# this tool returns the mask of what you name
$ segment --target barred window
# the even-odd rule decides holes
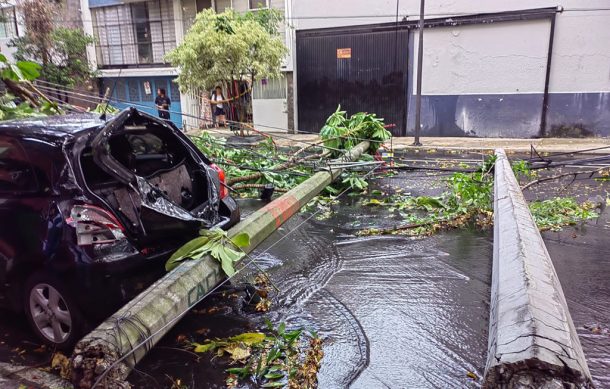
[[[0,38],[13,38],[17,36],[17,27],[15,13],[15,7],[10,6],[0,8]]]
[[[130,79],[128,82],[129,95],[129,99],[132,101],[138,101],[140,100],[140,96],[139,85],[137,80]]]
[[[286,86],[285,77],[275,79],[266,79],[256,80],[254,84],[253,91],[253,99],[286,99]]]
[[[249,9],[253,10],[258,9],[268,8],[268,0],[249,0]]]
[[[171,0],[154,0],[116,6],[93,8],[92,11],[98,63],[103,67],[110,67],[120,65],[143,65],[164,64],[163,58],[166,53],[176,47],[176,42],[173,9]]]
[[[180,100],[180,93],[178,84],[175,82],[175,78],[170,84],[171,96],[171,100],[175,102],[179,102]]]

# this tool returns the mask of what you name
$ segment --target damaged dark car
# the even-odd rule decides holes
[[[165,261],[178,247],[194,237],[201,228],[229,228],[240,220],[239,208],[224,184],[224,173],[196,148],[174,125],[131,108],[106,121],[92,115],[72,115],[4,122],[0,126],[0,305],[25,313],[35,333],[46,343],[63,348],[72,346],[87,327],[104,318],[164,274]]]

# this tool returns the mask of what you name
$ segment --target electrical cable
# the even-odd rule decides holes
[[[302,140],[296,140],[287,135],[282,135],[275,133],[271,135],[263,131],[258,131],[267,135],[288,140],[292,142],[296,142],[303,143],[311,147],[318,147],[337,152],[344,152],[345,150],[324,145],[322,142],[313,142]],[[87,97],[88,98],[80,97],[74,97],[76,99],[91,103],[95,103],[100,104],[100,100],[103,101],[103,98],[71,91],[62,90],[62,92],[70,95]],[[195,115],[185,114],[178,111],[168,110],[168,112],[205,121],[210,122],[212,121]],[[113,98],[113,100],[125,103],[135,107],[142,107],[147,109],[151,109],[151,107],[143,104],[134,103],[124,100]],[[58,88],[38,86],[41,89],[46,91],[47,93],[51,91],[57,91]],[[218,129],[214,130],[206,129],[211,132],[215,132],[225,135],[227,134]],[[241,124],[249,124],[241,122],[227,120],[228,123]],[[381,142],[372,140],[364,139],[370,142]],[[343,136],[337,137],[342,138]]]
[[[333,15],[308,15],[284,17],[284,20],[305,20],[328,19],[357,19],[380,18],[387,18],[393,20],[397,13],[389,13],[387,14],[369,14],[349,15],[345,14]],[[466,11],[444,12],[429,12],[424,14],[425,17],[434,16],[442,17],[473,16],[480,14],[495,12],[509,12],[507,11],[493,11],[488,10],[484,11]],[[580,8],[577,7],[573,8],[563,8],[558,13],[569,12],[585,12],[610,11],[609,7]],[[68,22],[95,22],[95,19],[73,18],[56,18],[55,21],[63,23]],[[164,18],[163,21],[170,22],[194,22],[195,16],[184,18]],[[114,23],[110,26],[132,26],[132,23]],[[402,18],[418,17],[420,13],[414,13],[411,15],[405,13]],[[548,13],[548,11],[540,11],[540,13]],[[515,11],[529,11],[528,9]],[[529,15],[537,13],[530,12]]]
[[[100,97],[92,93],[83,93],[71,88],[67,88],[59,84],[41,80],[36,81],[42,83],[52,86],[43,87],[48,91],[56,91],[74,95],[75,96],[82,96],[90,98],[101,99]],[[168,110],[168,112],[183,116],[194,118],[205,122],[212,123],[213,121],[200,116],[184,113],[178,111]],[[133,102],[129,100],[115,98],[111,99],[121,103],[132,105],[135,107],[141,107],[151,109],[151,107],[147,105]],[[280,135],[274,132],[272,133],[268,131],[256,130],[259,132],[267,135],[289,140],[294,141],[294,139],[286,136]],[[367,141],[375,143],[384,143],[384,141],[373,140],[351,136],[349,137],[361,141],[367,140]],[[226,120],[227,124],[242,125],[250,125],[250,123],[241,122],[233,120]],[[287,128],[273,126],[267,125],[263,125],[264,127],[288,132]],[[299,130],[299,133],[312,134],[319,135],[319,132]],[[88,102],[92,101],[82,98],[75,97],[75,99],[79,99]],[[307,144],[307,141],[301,140],[297,140],[299,142]],[[326,146],[321,146],[335,151],[339,151]],[[252,126],[258,126],[259,124],[253,122]]]
[[[529,161],[535,162],[538,160],[544,161],[547,160],[547,157],[552,157],[568,155],[583,153],[605,149],[609,149],[610,145],[606,145],[608,146],[604,146],[586,149],[582,149],[569,152],[547,153],[546,152],[544,157],[539,155],[536,157],[531,157],[527,160]],[[532,150],[536,150],[535,148]],[[537,151],[536,152],[538,155]]]

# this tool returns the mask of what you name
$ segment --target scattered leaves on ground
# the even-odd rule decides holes
[[[201,344],[193,343],[195,353],[215,352],[217,357],[229,357],[232,367],[226,370],[228,374],[226,381],[227,387],[236,387],[240,380],[251,380],[264,387],[317,388],[317,375],[323,355],[322,348],[322,341],[314,332],[307,338],[301,329],[289,331],[283,322],[275,328],[267,321],[267,333],[244,333],[229,338],[208,340]]]
[[[53,354],[51,361],[51,369],[59,374],[62,378],[66,379],[70,379],[70,366],[69,359],[65,355],[60,352],[57,352]]]

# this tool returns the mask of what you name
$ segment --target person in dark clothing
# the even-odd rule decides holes
[[[171,100],[166,94],[166,90],[160,87],[157,91],[157,96],[155,99],[155,104],[158,110],[158,116],[163,119],[170,120],[170,114],[169,109],[171,105]]]

